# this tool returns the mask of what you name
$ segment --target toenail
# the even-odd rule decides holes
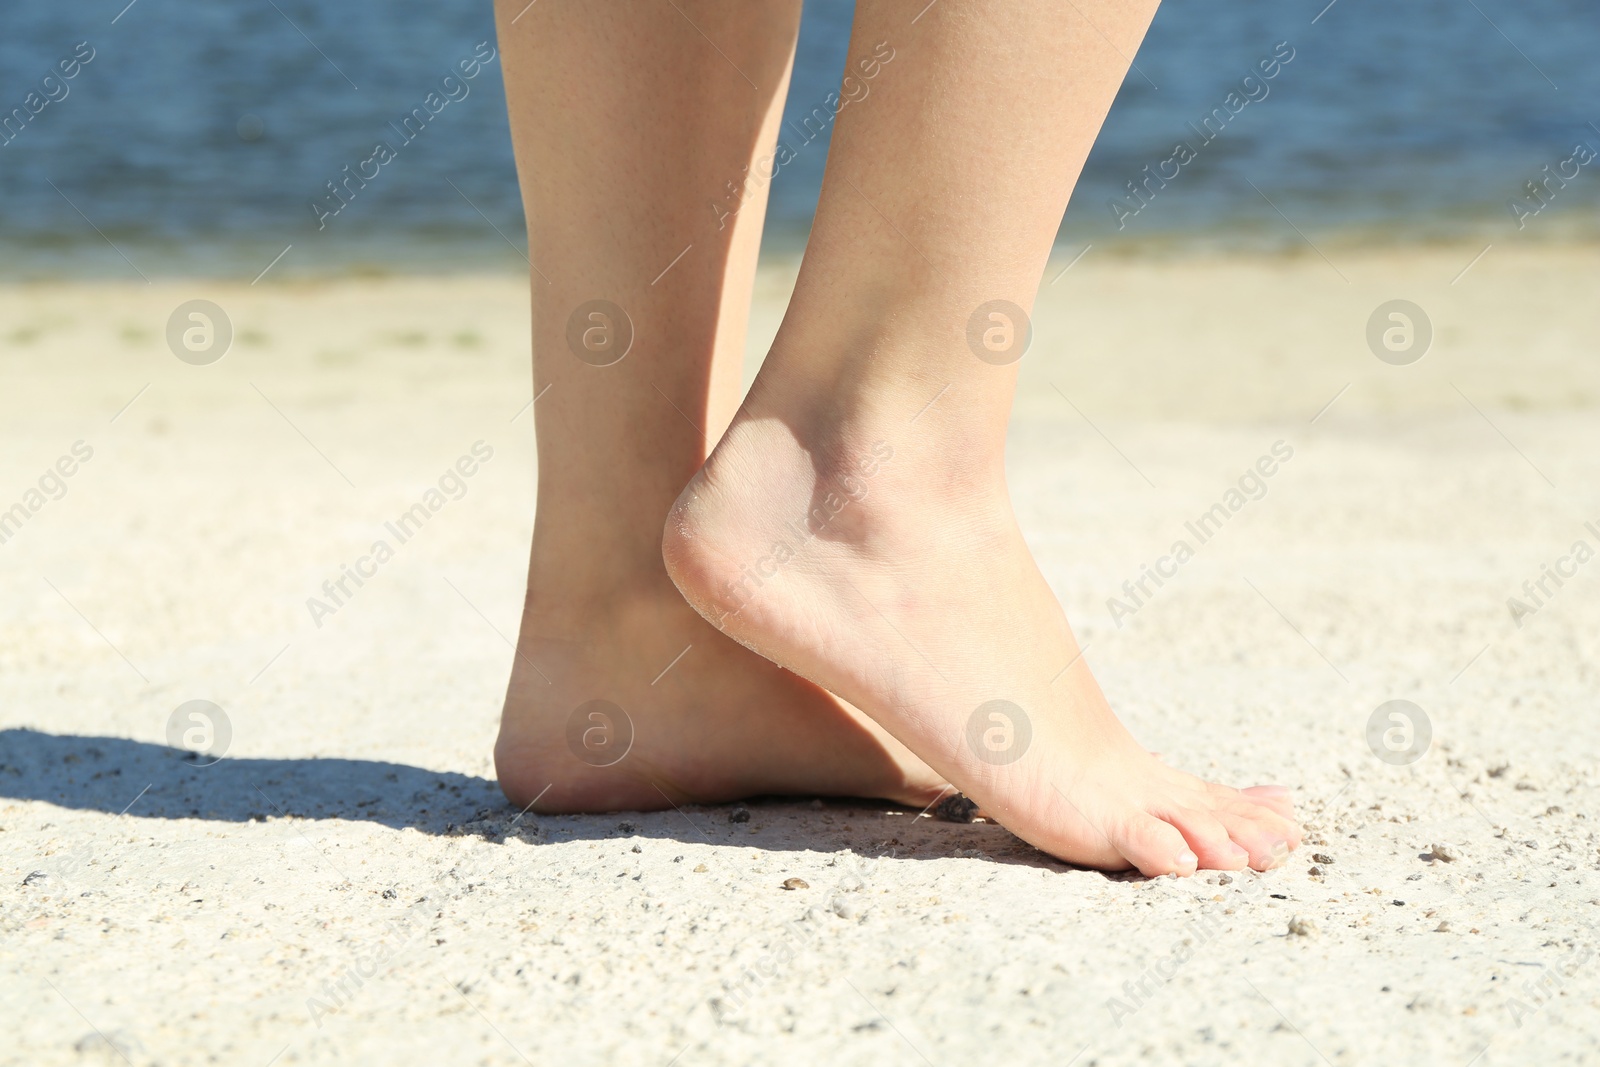
[[[1197,868],[1198,864],[1198,857],[1194,852],[1186,850],[1179,853],[1176,859],[1177,866],[1181,869]]]

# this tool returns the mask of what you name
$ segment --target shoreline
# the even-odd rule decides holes
[[[1044,275],[1033,312],[1033,345],[1020,364],[1017,422],[1089,419],[1176,422],[1311,421],[1325,410],[1339,418],[1398,417],[1408,412],[1505,412],[1511,418],[1542,411],[1589,410],[1600,404],[1600,365],[1586,358],[1596,326],[1589,280],[1600,246],[1474,246],[1455,243],[1421,248],[1348,251],[1329,246],[1281,255],[1194,255],[1171,259],[1124,257],[1095,248],[1056,255]],[[383,368],[459,356],[520,403],[527,399],[528,301],[524,275],[506,272],[319,279],[269,276],[259,282],[213,279],[0,283],[0,358],[12,362],[13,389],[27,396],[36,357],[77,366],[113,414],[160,368],[181,369],[165,345],[166,314],[184,301],[205,297],[228,310],[233,343],[222,362],[179,377],[189,388],[231,379],[244,388],[251,367],[311,370],[353,395],[391,396],[404,385]],[[748,386],[781,321],[799,261],[767,259],[756,278],[743,379]],[[1375,356],[1368,321],[1394,299],[1410,302],[1427,316],[1426,355],[1410,365],[1392,365]]]
[[[499,238],[472,233],[437,241],[414,235],[395,241],[373,241],[358,230],[353,250],[310,266],[304,259],[318,237],[314,230],[291,241],[174,238],[170,240],[135,241],[116,233],[117,251],[98,238],[79,239],[53,246],[47,242],[0,239],[0,285],[63,284],[128,281],[249,281],[271,263],[262,283],[339,281],[354,278],[393,278],[521,275],[527,264]],[[1494,247],[1523,250],[1600,250],[1600,222],[1533,219],[1521,232],[1504,220],[1489,225],[1481,214],[1399,229],[1385,222],[1329,228],[1224,224],[1204,230],[1161,230],[1142,235],[1066,225],[1058,236],[1050,260],[1052,264],[1092,244],[1098,256],[1127,260],[1187,261],[1214,258],[1294,258],[1319,249],[1357,255],[1401,254],[1429,250]],[[801,258],[805,245],[805,232],[768,231],[762,245],[762,264],[780,268]],[[525,238],[519,229],[514,235],[520,249]]]

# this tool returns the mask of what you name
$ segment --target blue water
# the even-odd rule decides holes
[[[391,128],[494,32],[488,3],[442,4],[405,0],[211,0],[97,0],[93,3],[12,4],[0,19],[0,114],[58,95],[0,145],[0,274],[7,276],[127,276],[201,272],[252,277],[288,244],[294,247],[273,270],[283,273],[517,267],[523,234],[497,60],[484,66],[354,201],[320,230],[308,204],[330,179],[367,158],[376,139],[402,140]],[[1399,241],[1468,235],[1507,241],[1595,234],[1600,194],[1600,159],[1581,169],[1521,231],[1506,204],[1581,141],[1600,150],[1600,7],[1591,0],[1359,0],[1225,3],[1176,0],[1161,10],[1114,107],[1062,227],[1062,243],[1294,243],[1303,232]],[[810,0],[785,125],[790,130],[835,88],[846,56],[850,1]],[[792,247],[804,238],[825,161],[826,137],[807,145],[774,181],[768,244]],[[1294,58],[1208,143],[1193,130],[1281,40],[1294,48]],[[1125,185],[1170,158],[1181,139],[1198,153],[1142,207]],[[42,81],[85,40],[95,54],[70,80]]]

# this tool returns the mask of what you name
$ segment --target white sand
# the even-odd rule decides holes
[[[1064,868],[990,825],[951,825],[871,803],[780,802],[641,815],[515,818],[493,786],[489,752],[518,613],[533,492],[523,288],[515,279],[364,281],[317,285],[30,286],[0,290],[0,509],[81,439],[94,455],[0,552],[0,1063],[718,1064],[1473,1063],[1580,1062],[1600,1057],[1596,708],[1600,562],[1589,564],[1518,630],[1505,602],[1600,520],[1600,362],[1595,361],[1594,249],[1495,249],[1452,286],[1477,247],[1402,254],[1329,250],[1347,284],[1321,258],[1148,262],[1086,257],[1042,299],[1013,434],[1011,470],[1023,524],[1113,700],[1140,738],[1181,766],[1226,780],[1293,784],[1310,840],[1279,872],[1152,882]],[[304,603],[480,438],[495,458],[336,615],[314,628]],[[1120,630],[1105,603],[1279,439],[1295,457]],[[1421,302],[1438,330],[1432,353],[1411,368],[1378,363],[1362,341],[1367,313],[1391,296]],[[180,364],[160,336],[172,307],[199,295],[225,305],[240,336],[213,367]],[[168,714],[197,697],[225,707],[234,731],[227,761],[188,767],[164,749]],[[1367,748],[1367,717],[1390,698],[1415,700],[1432,720],[1433,747],[1414,765],[1389,766]],[[771,336],[790,274],[763,275],[753,351]]]

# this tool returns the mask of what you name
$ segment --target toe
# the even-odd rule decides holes
[[[1141,811],[1134,811],[1108,837],[1112,844],[1128,862],[1149,878],[1170,874],[1192,877],[1199,865],[1199,859],[1179,830],[1171,824]]]
[[[1197,857],[1199,869],[1238,870],[1245,868],[1252,855],[1232,839],[1228,827],[1210,811],[1191,808],[1183,808],[1161,813],[1161,817],[1176,827]]]
[[[1256,785],[1237,791],[1242,795],[1273,810],[1283,818],[1293,819],[1293,807],[1290,788],[1280,785]]]
[[[1226,828],[1231,839],[1249,854],[1249,867],[1259,871],[1279,865],[1286,859],[1288,852],[1300,844],[1300,831],[1291,821],[1259,805],[1239,804],[1216,813],[1216,817]]]

